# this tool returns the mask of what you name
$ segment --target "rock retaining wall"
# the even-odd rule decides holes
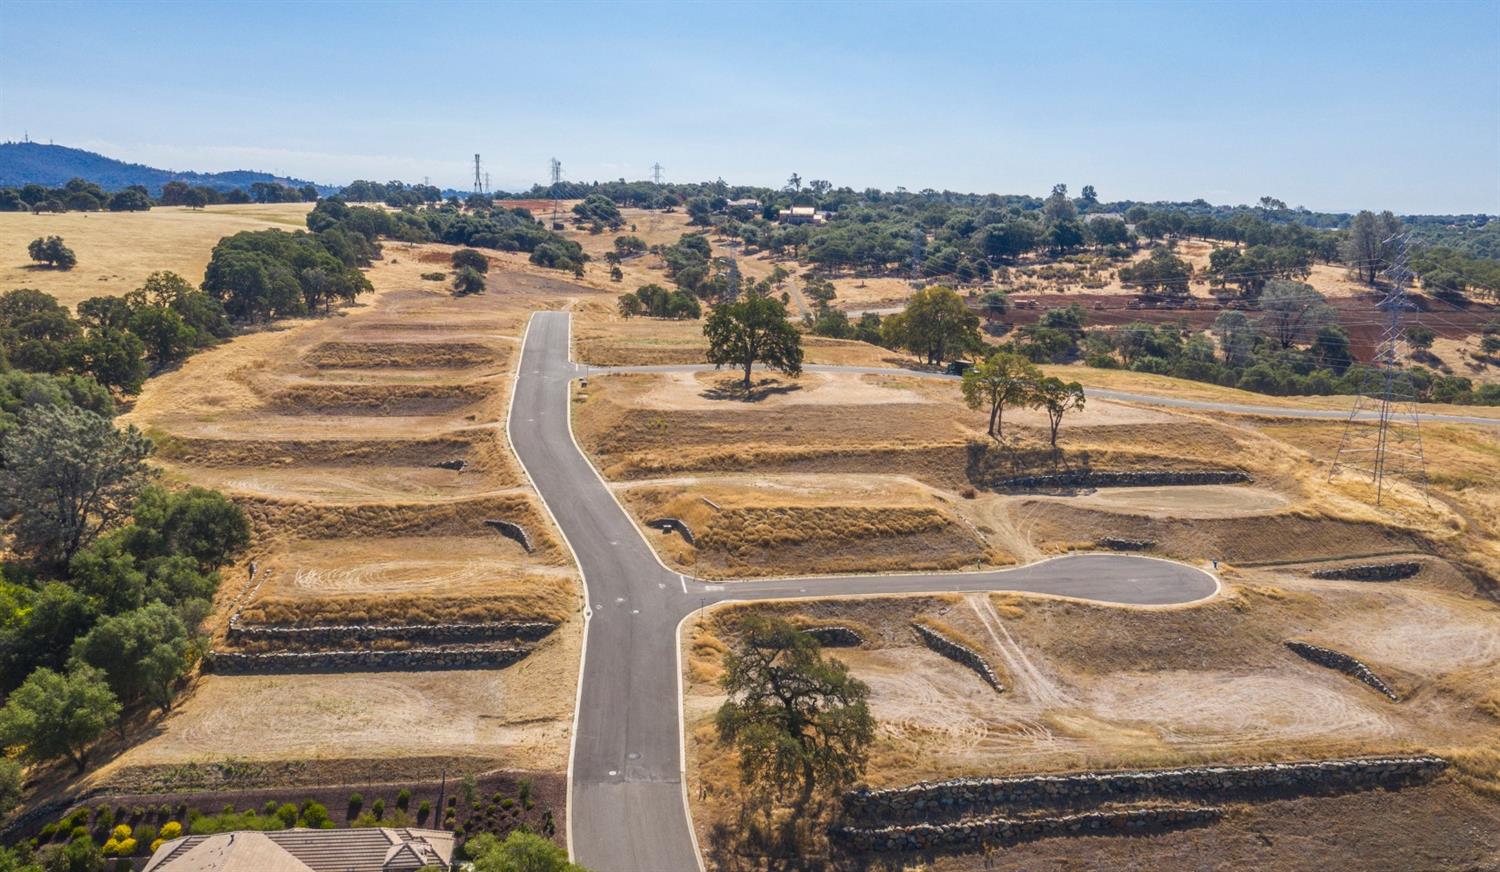
[[[526,656],[530,649],[522,647],[487,646],[409,648],[397,650],[369,650],[255,653],[215,651],[206,659],[207,670],[221,674],[253,674],[309,672],[388,671],[494,668],[510,665]]]
[[[881,852],[939,850],[971,850],[994,844],[1009,844],[1051,836],[1074,835],[1118,835],[1205,825],[1219,821],[1223,814],[1223,808],[1200,806],[1196,807],[1159,807],[1089,812],[1071,815],[1022,818],[990,817],[947,823],[930,823],[876,827],[834,826],[828,833],[852,850]]]
[[[1356,678],[1378,691],[1393,701],[1399,701],[1399,696],[1364,664],[1351,656],[1334,650],[1298,641],[1285,641],[1286,647],[1305,659],[1323,666],[1334,669]]]
[[[911,623],[912,628],[927,647],[946,657],[967,666],[972,669],[998,692],[1003,692],[1004,688],[991,666],[981,655],[962,644],[948,638],[939,632],[919,623]]]
[[[1096,540],[1096,547],[1119,551],[1144,551],[1154,549],[1157,543],[1153,540],[1107,537]]]
[[[489,519],[484,521],[485,525],[495,529],[503,535],[521,544],[527,553],[532,553],[533,549],[532,541],[524,528],[518,524],[502,520]]]
[[[226,635],[228,642],[239,644],[249,642],[268,643],[276,647],[324,647],[356,643],[393,640],[419,645],[492,642],[503,640],[537,641],[551,633],[557,625],[546,621],[523,622],[488,622],[415,625],[344,625],[302,626],[243,624],[236,620],[232,621]]]
[[[1232,798],[1284,798],[1307,795],[1326,795],[1376,788],[1395,788],[1431,780],[1445,770],[1446,761],[1431,754],[1232,766],[1204,766],[1169,769],[1072,773],[994,778],[975,778],[921,783],[902,788],[848,791],[843,797],[844,815],[853,820],[900,820],[921,819],[1008,807],[1019,811],[1073,807],[1154,798],[1220,801]]]
[[[1014,477],[999,480],[994,486],[1001,489],[1022,490],[1061,488],[1133,487],[1237,484],[1250,482],[1251,478],[1247,473],[1237,470],[1153,471],[1121,471],[1113,472],[1079,470],[1065,473]]]
[[[863,637],[851,628],[839,625],[819,626],[801,628],[804,632],[816,639],[822,647],[854,647],[862,645],[864,641]]]
[[[667,532],[678,532],[689,545],[696,545],[695,538],[687,524],[679,518],[665,517],[646,521],[646,526]]]
[[[1353,565],[1315,570],[1310,573],[1313,578],[1366,581],[1390,581],[1408,578],[1418,573],[1423,565],[1416,561],[1402,561],[1386,563]]]

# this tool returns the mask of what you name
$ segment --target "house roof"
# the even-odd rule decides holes
[[[340,830],[295,829],[264,832],[246,831],[180,838],[162,845],[148,862],[143,872],[413,872],[427,865],[450,865],[455,844],[452,832],[410,828],[355,828]]]

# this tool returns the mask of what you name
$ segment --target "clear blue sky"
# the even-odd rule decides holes
[[[495,187],[518,188],[543,179],[554,154],[570,179],[646,178],[653,160],[664,164],[666,179],[780,184],[793,172],[843,185],[1044,194],[1054,182],[1095,185],[1101,197],[1251,202],[1265,193],[1313,209],[1391,208],[1403,212],[1500,212],[1500,0],[1456,3],[798,3],[792,4],[204,3],[37,3],[0,0],[0,138],[49,140],[172,169],[261,169],[337,184],[362,176],[469,187],[473,152],[481,151]]]

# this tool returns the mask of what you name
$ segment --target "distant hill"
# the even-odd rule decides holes
[[[268,173],[243,170],[214,173],[176,172],[120,161],[89,151],[57,145],[48,145],[32,142],[0,142],[0,187],[18,187],[34,183],[51,188],[60,186],[74,178],[82,178],[112,192],[133,185],[141,185],[157,196],[166,182],[177,180],[196,186],[206,186],[223,192],[237,188],[248,189],[255,182],[272,182],[299,188],[311,183],[305,180],[281,177]],[[321,193],[332,193],[335,188],[315,185]]]

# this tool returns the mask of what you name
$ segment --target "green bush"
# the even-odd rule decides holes
[[[377,798],[371,806],[371,810],[376,818],[380,820],[384,815],[385,804],[383,799]]]
[[[325,806],[317,802],[309,800],[303,804],[299,820],[301,826],[312,829],[330,829],[335,826]]]
[[[410,791],[406,789],[399,790],[396,800],[396,804],[398,808],[404,811],[408,809],[411,797]]]

